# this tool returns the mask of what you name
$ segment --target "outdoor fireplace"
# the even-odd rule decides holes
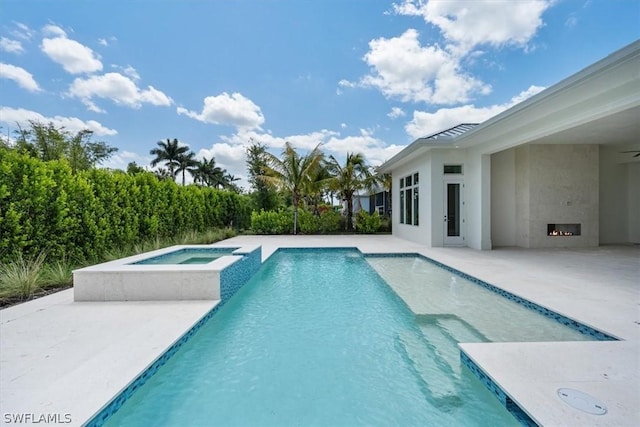
[[[547,224],[547,236],[581,236],[581,224]]]

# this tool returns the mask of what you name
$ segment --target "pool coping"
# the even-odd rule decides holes
[[[221,300],[220,280],[224,271],[232,265],[243,260],[246,256],[259,249],[259,245],[230,246],[208,245],[176,245],[78,269],[73,271],[74,297],[75,301],[141,301],[164,300],[170,301],[181,300]],[[208,250],[231,251],[210,262],[198,264],[182,264],[178,263],[162,264],[139,264],[139,262],[165,257],[171,254],[187,250],[204,251]],[[211,282],[217,285],[210,286]]]

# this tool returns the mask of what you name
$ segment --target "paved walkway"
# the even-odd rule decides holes
[[[619,342],[535,343],[478,343],[460,345],[529,415],[543,425],[595,425],[640,426],[640,248],[631,246],[607,246],[591,249],[570,249],[530,250],[511,248],[484,252],[463,248],[428,248],[389,236],[240,236],[220,243],[224,245],[262,244],[263,260],[280,247],[351,246],[366,252],[418,252],[619,338]],[[3,425],[8,423],[5,414],[70,414],[73,426],[85,422],[186,331],[213,306],[215,302],[132,303],[73,303],[72,290],[68,290],[0,311],[0,411]],[[605,403],[610,412],[601,416],[589,415],[574,409],[560,400],[555,393],[558,387],[576,388],[593,395]]]

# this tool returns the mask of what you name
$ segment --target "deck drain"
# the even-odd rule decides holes
[[[597,415],[603,415],[607,413],[607,408],[604,404],[594,397],[578,390],[566,388],[559,388],[557,391],[558,396],[565,402],[571,406],[586,413]]]

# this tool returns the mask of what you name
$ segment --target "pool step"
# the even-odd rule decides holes
[[[459,350],[457,344],[461,342],[487,342],[488,340],[479,332],[474,328],[454,315],[425,315],[423,316],[417,316],[418,324],[426,340],[434,346],[437,354],[445,361],[456,375],[460,375],[462,367],[460,360]]]
[[[396,336],[396,347],[406,361],[418,381],[423,392],[426,398],[440,406],[459,406],[461,401],[457,394],[457,389],[454,375],[448,363],[441,358],[436,352],[434,347],[419,333],[411,331],[403,331]]]

